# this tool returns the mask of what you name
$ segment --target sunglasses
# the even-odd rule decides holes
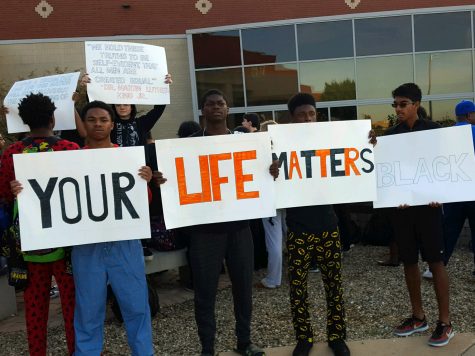
[[[400,102],[394,102],[390,105],[394,108],[395,108],[399,107],[403,109],[407,106],[411,104],[415,104],[414,102],[410,101],[404,101]]]

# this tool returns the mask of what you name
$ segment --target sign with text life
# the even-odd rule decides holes
[[[85,42],[86,63],[87,71],[91,80],[87,87],[88,95],[91,100],[100,100],[110,104],[142,104],[149,105],[170,104],[170,98],[169,85],[164,83],[166,74],[168,74],[165,49],[161,47],[137,43],[96,41],[92,42]]]
[[[208,136],[179,139],[159,140],[155,141],[158,167],[168,181],[161,186],[162,201],[164,209],[165,224],[168,229],[194,225],[251,219],[276,215],[273,178],[268,171],[272,162],[270,137],[267,133],[252,133],[254,134]]]
[[[405,204],[413,206],[424,205],[434,202],[442,203],[475,200],[475,162],[473,142],[470,125],[461,126],[379,137],[375,150],[376,168],[377,176],[378,198],[373,204],[375,208],[394,207]]]
[[[130,147],[126,148],[94,149],[87,150],[48,152],[33,154],[18,154],[13,156],[16,179],[22,183],[23,190],[18,196],[21,243],[23,251],[101,242],[150,238],[150,228],[147,186],[146,181],[138,176],[138,171],[145,163],[143,147]]]
[[[30,128],[24,124],[18,113],[18,105],[22,99],[31,93],[35,94],[40,93],[47,96],[54,102],[56,109],[54,112],[55,122],[54,130],[61,130],[76,129],[74,114],[74,103],[72,99],[73,94],[76,89],[79,76],[79,72],[74,73],[62,74],[36,78],[15,82],[10,90],[4,100],[4,105],[8,108],[9,112],[7,115],[7,123],[8,133],[30,132]]]
[[[280,166],[280,172],[279,177],[276,181],[277,208],[286,208],[303,206],[370,201],[376,199],[376,193],[373,150],[372,145],[368,143],[368,134],[371,128],[370,120],[354,120],[356,121],[334,122],[306,123],[279,125],[272,125],[268,127],[273,145],[272,150],[274,160],[279,160]]]

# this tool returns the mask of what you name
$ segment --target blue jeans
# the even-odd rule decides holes
[[[83,245],[73,247],[72,255],[73,273],[76,289],[76,302],[74,324],[76,341],[75,346],[75,356],[100,356],[103,346],[103,331],[106,308],[107,284],[110,284],[119,304],[123,316],[129,344],[133,355],[141,356],[153,355],[151,318],[150,314],[142,248],[140,240],[130,240]]]
[[[468,218],[470,227],[472,244],[472,250],[475,254],[475,201],[469,201],[467,202],[463,202],[447,203],[443,205],[444,217],[444,232],[445,250],[444,263],[447,264],[453,252],[466,219]],[[475,255],[474,257],[474,264],[475,262]]]

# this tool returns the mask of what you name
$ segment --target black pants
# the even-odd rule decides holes
[[[327,337],[328,341],[346,338],[345,314],[341,276],[341,245],[338,230],[336,227],[334,231],[323,231],[316,234],[312,233],[295,233],[289,230],[287,240],[289,277],[290,287],[290,299],[293,324],[297,340],[304,340],[313,341],[313,331],[310,320],[307,286],[307,278],[311,260],[315,257],[322,276],[326,296],[327,310]]]
[[[195,316],[203,353],[214,353],[214,346],[216,329],[215,312],[215,304],[218,282],[223,259],[225,259],[232,285],[232,290],[236,323],[236,333],[238,345],[247,345],[250,341],[250,328],[252,309],[253,246],[251,233],[248,227],[237,232],[221,233],[193,233],[190,239],[190,260],[193,273],[195,312]]]

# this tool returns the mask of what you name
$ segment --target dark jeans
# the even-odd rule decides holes
[[[447,203],[443,205],[444,217],[444,231],[445,251],[444,262],[447,264],[453,252],[462,229],[466,219],[468,218],[470,227],[472,243],[472,250],[475,254],[475,201],[471,201],[467,202],[463,202]],[[474,257],[474,264],[475,262],[475,256]]]
[[[250,328],[252,309],[253,246],[251,231],[247,227],[239,231],[224,233],[192,233],[190,240],[190,259],[193,272],[193,278],[195,297],[195,316],[203,352],[214,353],[214,346],[216,329],[215,312],[215,304],[218,282],[223,259],[225,259],[232,285],[232,290],[236,323],[236,333],[238,344],[248,344],[250,340]]]

